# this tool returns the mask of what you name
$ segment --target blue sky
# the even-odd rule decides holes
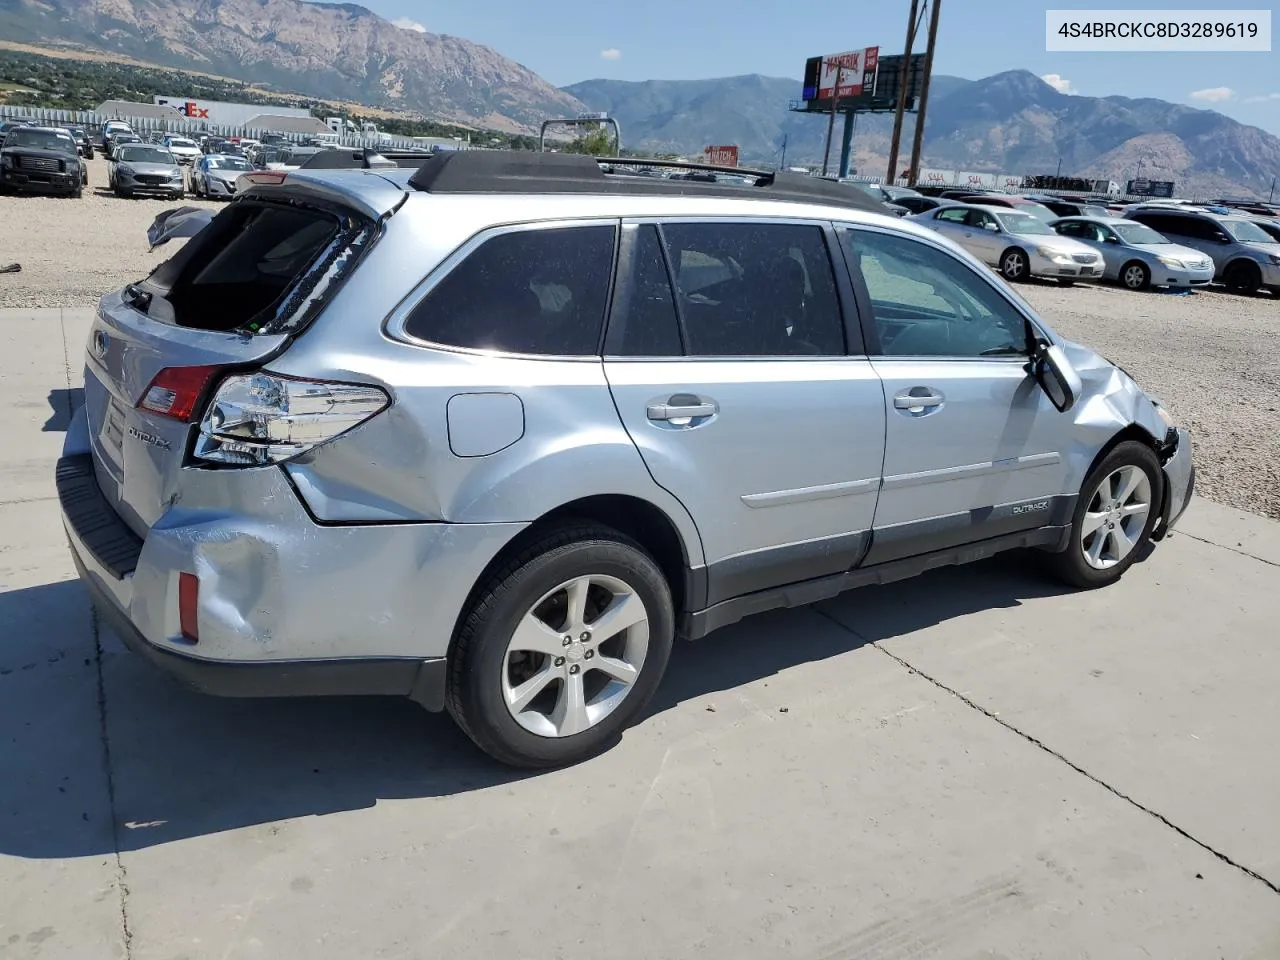
[[[611,4],[593,0],[553,0],[549,3],[508,0],[460,3],[455,0],[363,0],[380,15],[489,45],[559,86],[600,76],[627,80],[707,78],[749,73],[800,78],[805,57],[879,44],[884,54],[901,52],[910,0],[814,5],[806,12],[791,4],[750,0],[732,4],[663,0]],[[1280,135],[1280,51],[1247,53],[1046,53],[1044,9],[1112,7],[1103,3],[1031,3],[988,0],[943,0],[935,71],[973,79],[1021,67],[1070,85],[1063,91],[1089,95],[1149,96],[1217,110]],[[1187,9],[1213,7],[1203,2]],[[1132,9],[1150,6],[1134,1]]]

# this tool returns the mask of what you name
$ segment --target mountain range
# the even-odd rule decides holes
[[[619,121],[626,147],[696,156],[709,144],[738,144],[745,163],[779,163],[785,157],[787,164],[822,162],[827,118],[789,112],[786,104],[800,94],[800,80],[752,75],[705,80],[629,82],[597,78],[558,89],[527,68],[482,45],[387,20],[354,3],[320,3],[303,0],[0,0],[0,36],[9,41],[114,54],[159,65],[221,74],[277,91],[360,102],[444,121],[509,132],[536,132],[541,120],[603,109]],[[1120,180],[1137,172],[1201,193],[1245,192],[1266,194],[1280,168],[1280,138],[1217,113],[1149,99],[1065,95],[1028,71],[1010,71],[975,81],[941,75],[934,78],[924,146],[926,167],[1021,174],[1056,172]],[[854,160],[860,172],[884,175],[892,118],[884,114],[859,117],[854,136]],[[903,167],[910,147],[912,119],[904,130]]]
[[[1280,138],[1217,113],[1152,99],[1064,95],[1029,71],[1011,71],[976,80],[937,75],[932,84],[923,152],[923,165],[946,169],[1015,174],[1053,174],[1076,175],[1119,180],[1141,173],[1151,179],[1168,179],[1202,193],[1267,192],[1280,168]],[[720,143],[739,143],[745,162],[781,162],[784,140],[787,163],[822,163],[827,117],[787,111],[787,102],[798,97],[800,81],[754,75],[702,81],[585,81],[564,88],[595,110],[607,110],[621,123],[625,142],[636,149],[689,153]],[[885,176],[892,124],[891,114],[859,116],[854,133],[854,159],[860,172]],[[913,131],[912,116],[904,124],[901,168],[905,168]],[[839,142],[832,146],[832,169],[838,161]]]

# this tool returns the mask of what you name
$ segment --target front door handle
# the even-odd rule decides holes
[[[716,404],[707,402],[687,403],[679,403],[665,402],[649,404],[646,411],[648,419],[658,421],[689,420],[696,418],[711,416],[717,412]]]

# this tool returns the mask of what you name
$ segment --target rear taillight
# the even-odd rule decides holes
[[[202,418],[193,457],[201,461],[247,466],[280,463],[335,438],[379,413],[391,403],[387,393],[371,385],[302,380],[264,372],[250,374],[229,376],[220,383]]]
[[[197,403],[212,379],[221,368],[216,365],[163,368],[153,379],[138,404],[139,408],[183,422],[191,422]]]

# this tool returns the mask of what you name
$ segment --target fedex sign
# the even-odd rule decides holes
[[[156,101],[157,105],[164,105],[172,107],[185,117],[195,119],[209,119],[209,107],[203,107],[195,100],[187,100],[177,101],[157,96]]]

